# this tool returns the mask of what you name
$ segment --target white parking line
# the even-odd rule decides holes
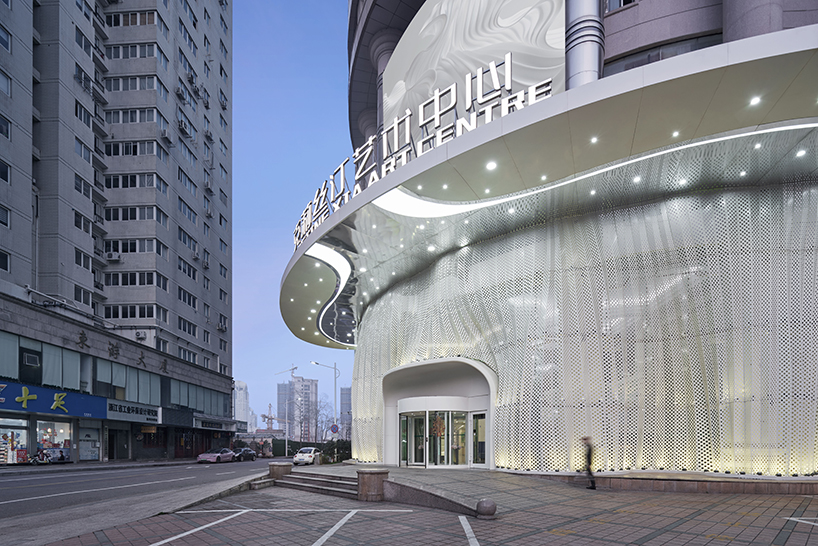
[[[177,479],[165,480],[118,486],[113,487],[101,488],[79,491],[74,491],[33,497],[4,501],[0,501],[0,505],[4,504],[8,504],[34,500],[70,495],[120,489],[136,487],[155,484],[166,483],[191,479],[195,477],[186,477]]]
[[[312,546],[321,546],[339,529],[352,517],[357,513],[357,510],[352,510],[343,518],[313,544]]]
[[[150,546],[160,546],[189,535],[212,526],[223,522],[243,514],[247,512],[246,510],[244,511],[240,511],[231,515],[221,519],[199,527],[180,534],[162,541],[151,544]]]
[[[783,518],[785,519],[794,521],[811,525],[816,526],[818,526],[818,521],[817,523],[818,518],[800,518],[786,517],[788,518]],[[808,520],[814,520],[812,521],[806,521]]]
[[[467,519],[465,516],[459,516],[460,523],[464,530],[470,546],[480,546]]]
[[[181,514],[214,513],[245,512],[349,512],[349,509],[244,509],[240,510],[232,509],[215,509],[211,510],[197,510],[179,511],[174,513]],[[414,512],[410,509],[357,509],[356,512],[390,512],[403,513]]]

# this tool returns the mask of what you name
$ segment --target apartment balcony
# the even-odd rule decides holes
[[[92,163],[95,168],[105,172],[109,168],[102,158],[104,154],[97,150],[92,156]]]
[[[93,55],[92,55],[95,65],[101,72],[106,73],[109,71],[107,65],[105,61],[105,54],[103,50],[97,46],[94,46],[93,49]]]
[[[100,115],[96,114],[92,117],[93,130],[97,135],[103,138],[108,137],[108,133],[106,127],[106,123],[104,119]]]
[[[107,31],[107,26],[104,18],[97,9],[94,13],[93,24],[96,32],[102,40],[107,40],[109,37]]]

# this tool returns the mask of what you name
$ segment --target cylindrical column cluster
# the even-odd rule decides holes
[[[604,58],[604,48],[605,38],[602,17],[602,8],[600,0],[566,0],[565,9],[566,24],[565,47],[566,89],[571,89],[597,80],[601,77]]]

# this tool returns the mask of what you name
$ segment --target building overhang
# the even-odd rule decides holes
[[[466,251],[470,245],[557,218],[683,196],[694,192],[732,190],[806,180],[818,176],[818,24],[720,45],[637,68],[567,91],[503,117],[427,152],[369,187],[319,225],[296,250],[283,275],[279,305],[286,325],[302,340],[328,347],[354,348],[358,323],[369,304],[388,293],[389,288],[429,267],[443,254]],[[485,167],[490,161],[497,165],[492,171]]]

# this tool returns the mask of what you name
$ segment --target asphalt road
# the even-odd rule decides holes
[[[4,541],[15,536],[15,544],[43,544],[66,537],[75,536],[170,510],[177,510],[182,506],[265,473],[268,467],[268,460],[258,459],[237,463],[205,464],[192,463],[187,465],[135,467],[119,469],[96,469],[3,476],[0,480],[0,528],[6,530]]]

